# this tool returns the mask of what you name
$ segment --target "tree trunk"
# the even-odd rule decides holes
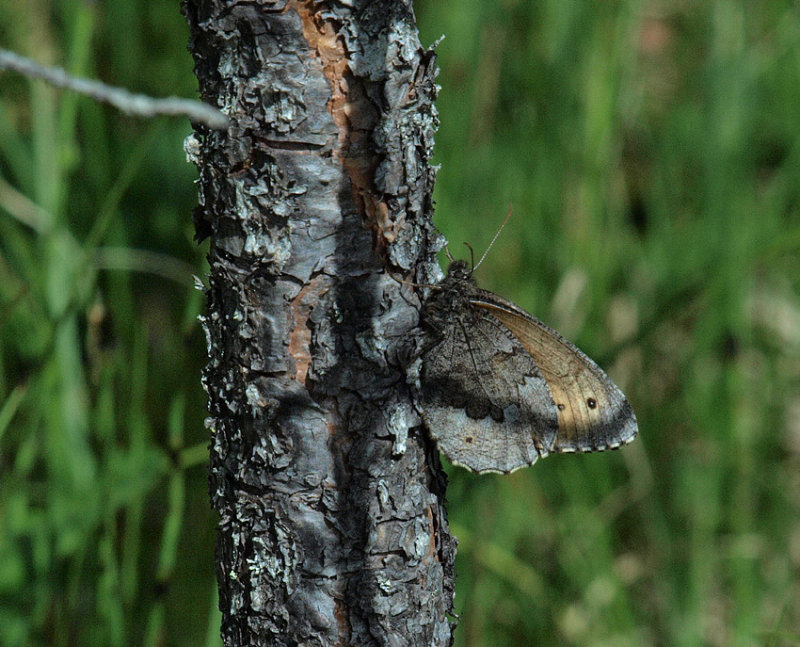
[[[437,271],[430,199],[435,174],[429,165],[436,125],[434,53],[420,48],[411,3],[394,0],[322,2],[186,0],[184,6],[202,96],[231,117],[226,133],[197,126],[185,149],[200,170],[199,205],[195,217],[198,238],[210,237],[208,304],[204,319],[210,358],[203,377],[211,405],[211,501],[221,516],[216,557],[225,645],[450,645],[455,543],[449,534],[443,502],[446,481],[411,401],[404,365],[418,339],[418,302],[412,288],[393,279],[390,273],[430,283]]]

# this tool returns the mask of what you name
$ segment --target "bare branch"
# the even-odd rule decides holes
[[[10,69],[32,78],[38,78],[58,87],[69,89],[88,96],[98,101],[107,103],[128,114],[143,117],[163,116],[185,116],[197,123],[201,123],[213,129],[226,129],[229,119],[219,110],[205,103],[195,100],[172,97],[160,99],[138,94],[134,94],[124,89],[107,85],[102,82],[70,76],[64,69],[56,67],[45,67],[29,59],[9,51],[0,49],[0,69]]]

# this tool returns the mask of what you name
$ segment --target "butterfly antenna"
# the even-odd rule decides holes
[[[455,260],[451,254],[449,250],[449,243],[445,243],[445,249],[447,257],[450,262],[452,262]]]
[[[505,227],[511,216],[513,208],[513,204],[510,204],[508,212],[506,217],[502,224],[494,236],[492,240],[479,260],[477,264],[473,265],[473,272],[477,269],[483,261]]]
[[[468,248],[470,252],[471,258],[471,265],[472,269],[471,272],[474,271],[475,267],[474,258],[474,250],[471,244],[470,243],[465,241],[464,243]]]

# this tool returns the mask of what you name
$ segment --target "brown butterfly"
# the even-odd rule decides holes
[[[637,433],[637,423],[632,408],[620,390],[590,358],[552,329],[511,302],[478,287],[465,261],[452,261],[445,279],[433,289],[423,308],[423,323],[432,337],[422,356],[420,401],[426,426],[449,461],[474,471],[507,473],[528,465],[551,452],[591,452],[617,448],[632,441]]]

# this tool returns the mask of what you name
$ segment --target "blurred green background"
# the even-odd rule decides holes
[[[510,476],[475,476],[453,467],[448,510],[460,541],[456,609],[461,616],[458,645],[727,646],[796,645],[800,638],[800,8],[795,1],[572,2],[564,0],[417,1],[422,43],[447,35],[439,47],[441,128],[437,140],[437,222],[457,253],[463,240],[482,252],[513,202],[515,214],[477,275],[482,285],[513,300],[561,331],[608,369],[637,411],[641,438],[618,453],[552,457]],[[191,129],[183,119],[139,120],[6,72],[0,78],[0,645],[219,644],[213,565],[214,518],[207,504],[205,398],[198,381],[206,350],[196,317],[203,305],[191,274],[204,275],[204,247],[192,243],[195,169],[186,163],[181,142]],[[195,96],[196,86],[178,2],[27,0],[0,4],[0,46],[83,75],[149,94]]]

